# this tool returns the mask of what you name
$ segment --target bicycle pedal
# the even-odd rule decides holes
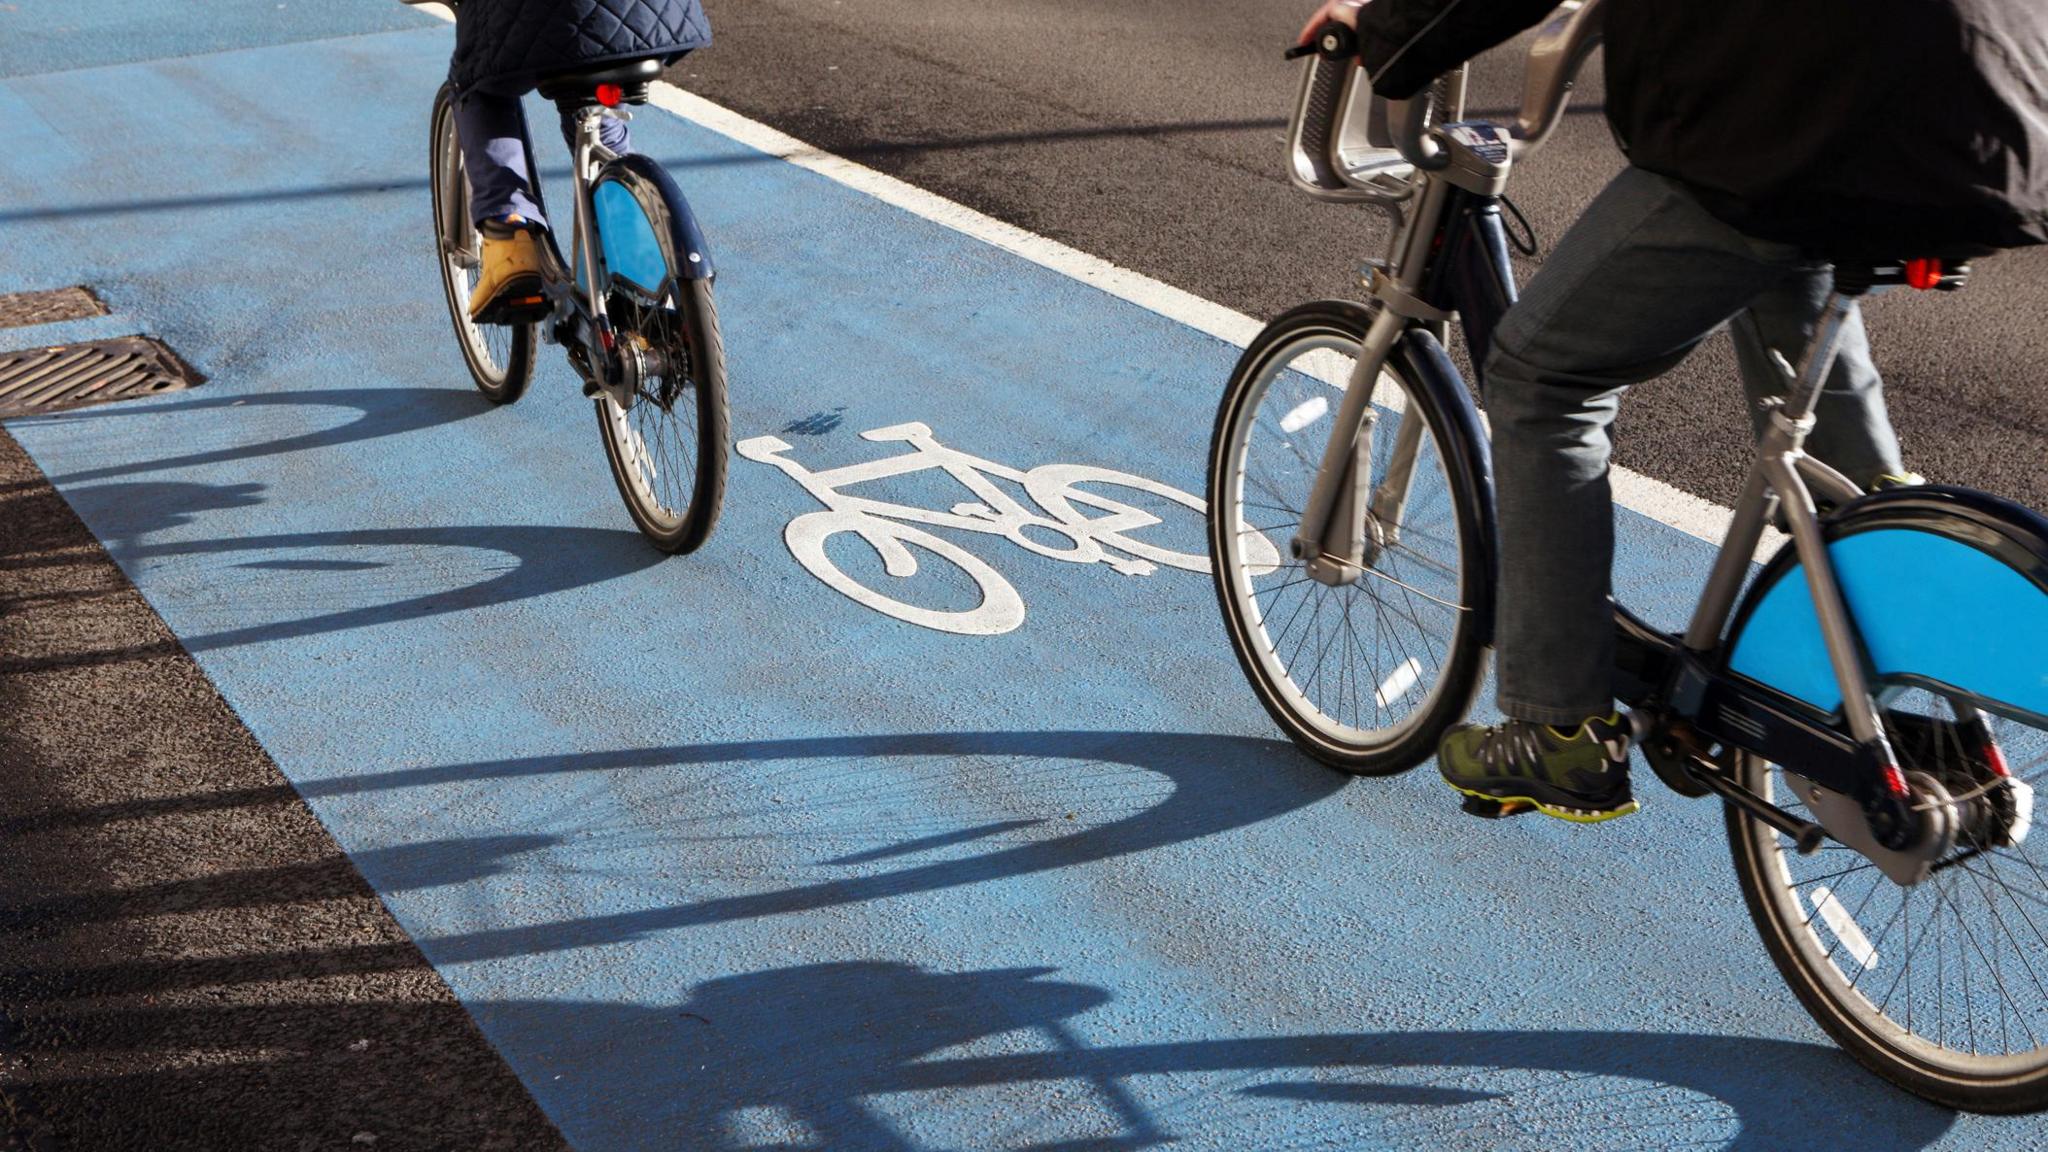
[[[1503,801],[1468,794],[1463,796],[1462,810],[1471,815],[1486,819],[1499,819],[1535,810],[1533,805],[1517,801]]]

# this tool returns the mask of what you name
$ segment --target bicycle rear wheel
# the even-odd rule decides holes
[[[1369,426],[1372,489],[1399,485],[1396,445],[1408,444],[1413,467],[1406,495],[1388,521],[1373,519],[1384,545],[1355,582],[1337,587],[1317,582],[1288,551],[1372,314],[1357,305],[1329,300],[1296,308],[1269,325],[1242,355],[1223,398],[1212,441],[1208,486],[1209,530],[1215,586],[1233,648],[1262,704],[1299,747],[1330,766],[1359,775],[1402,772],[1429,758],[1444,730],[1466,712],[1482,679],[1484,650],[1473,609],[1487,593],[1479,480],[1460,465],[1446,438],[1461,435],[1432,392],[1395,356],[1375,386],[1376,420]]]
[[[625,357],[635,358],[637,382],[629,407],[600,392],[596,403],[597,419],[614,479],[635,524],[662,552],[679,553],[696,550],[709,536],[719,515],[726,475],[728,408],[723,350],[710,280],[689,277],[688,264],[697,254],[679,251],[667,179],[648,159],[634,154],[608,165],[591,188],[608,282],[606,304]]]
[[[471,215],[469,190],[455,126],[452,89],[445,84],[437,95],[432,114],[430,166],[436,249],[446,301],[465,363],[478,390],[494,404],[509,404],[520,398],[531,379],[538,336],[536,324],[478,325],[468,318],[472,294],[481,273],[481,239]]]
[[[1867,1067],[1914,1093],[1952,1107],[1988,1112],[2029,1112],[2048,1107],[2048,846],[2037,829],[2014,844],[1998,832],[2011,827],[2020,793],[1995,786],[1986,736],[2012,775],[2037,791],[2048,786],[2048,732],[2037,721],[1979,715],[1976,701],[1895,682],[1880,692],[1887,735],[1908,778],[1930,777],[1958,800],[1960,832],[1955,845],[1920,884],[1900,888],[1856,851],[1831,840],[1812,856],[1800,857],[1782,834],[1728,806],[1728,836],[1744,895],[1770,956],[1803,1005],[1833,1038]],[[1813,818],[1779,766],[1744,756],[1737,765],[1738,782],[1805,818]]]

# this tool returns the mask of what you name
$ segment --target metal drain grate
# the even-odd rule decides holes
[[[187,388],[205,382],[167,347],[152,338],[124,337],[110,340],[46,348],[0,355],[0,420],[134,398]]]
[[[0,295],[0,328],[31,326],[105,315],[109,309],[87,288],[81,286],[53,290]]]

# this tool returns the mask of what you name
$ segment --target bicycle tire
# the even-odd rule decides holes
[[[670,554],[693,552],[710,536],[720,513],[726,479],[729,408],[722,338],[710,280],[687,277],[672,220],[680,208],[672,206],[665,180],[650,160],[634,154],[608,164],[591,187],[593,202],[623,193],[640,212],[646,228],[638,237],[652,243],[662,265],[657,283],[648,288],[618,270],[626,264],[619,235],[598,234],[609,278],[606,309],[622,342],[638,341],[661,369],[644,379],[630,409],[623,409],[607,394],[599,393],[594,405],[611,474],[633,521],[656,548]],[[665,455],[659,466],[650,458],[650,435],[656,450],[687,448],[686,458]],[[642,279],[658,279],[652,271],[636,269]]]
[[[470,220],[469,191],[455,129],[452,86],[444,84],[436,95],[430,126],[430,181],[436,253],[449,314],[466,367],[476,388],[493,404],[504,405],[518,401],[532,379],[538,336],[537,324],[479,325],[470,321],[468,309],[480,260],[479,242]],[[466,244],[455,236],[466,236]]]
[[[1910,978],[1892,977],[1885,994],[1859,987],[1861,973],[1880,970],[1903,942],[1908,969],[1933,939],[1935,954],[1950,957],[1936,969],[1949,969],[1956,957],[1981,956],[1986,939],[1997,952],[2006,944],[1989,925],[1943,944],[1935,934],[1941,904],[1982,886],[1966,874],[1951,881],[1937,875],[1908,890],[1880,876],[1871,881],[1877,892],[1859,892],[1837,877],[1826,896],[1801,896],[1816,890],[1796,873],[1837,869],[1853,850],[1830,841],[1809,865],[1801,861],[1780,834],[1731,805],[1724,812],[1731,853],[1747,907],[1773,964],[1812,1018],[1846,1051],[1874,1073],[1918,1096],[1952,1108],[1985,1113],[2029,1113],[2048,1109],[2048,1045],[1997,1059],[1951,1047],[1950,1037],[1926,1040],[1927,1023],[1891,1003],[1901,978],[1907,981],[1906,1003],[1927,1003],[1927,991],[1914,989]],[[1736,767],[1737,782],[1806,815],[1775,778],[1783,770],[1743,753]],[[1865,967],[1837,933],[1856,931],[1874,963]],[[2038,960],[2031,971],[2014,964],[2015,983],[2033,984],[2048,971]],[[1838,930],[1826,922],[1821,904],[1829,902],[1856,927]],[[2048,930],[2048,921],[2036,916],[2012,929],[2038,944],[2034,929]],[[1921,934],[1909,943],[1889,938],[1895,923]],[[1919,914],[1886,909],[1894,896],[1899,908],[1924,904]],[[1868,925],[1873,920],[1882,925],[1873,940]],[[1997,967],[1980,958],[1973,962],[1996,973]],[[1941,894],[1936,886],[1951,883],[1951,894]],[[1960,906],[1952,914],[1962,924]]]
[[[1354,584],[1332,589],[1303,575],[1300,562],[1286,559],[1287,543],[1309,491],[1350,365],[1373,319],[1370,310],[1346,301],[1323,301],[1296,307],[1263,330],[1241,356],[1219,405],[1208,466],[1208,531],[1214,583],[1231,646],[1263,707],[1297,746],[1323,764],[1354,775],[1385,775],[1407,770],[1431,757],[1443,732],[1466,713],[1483,679],[1491,572],[1484,483],[1469,464],[1484,446],[1450,444],[1468,425],[1452,418],[1441,396],[1403,355],[1391,356],[1381,378],[1375,436],[1416,415],[1423,419],[1415,482],[1431,481],[1426,510],[1410,502],[1400,527],[1418,573],[1430,574],[1434,596],[1394,570],[1395,547]],[[1330,597],[1340,597],[1347,646],[1339,672],[1326,680],[1321,669],[1301,677],[1278,653],[1313,597],[1317,632]],[[1267,401],[1284,378],[1291,394],[1284,414],[1271,427],[1279,475],[1249,478],[1271,504],[1246,500],[1247,459]],[[1405,640],[1382,643],[1388,617],[1376,595],[1382,587],[1405,602],[1395,611],[1434,636],[1425,666]],[[1372,644],[1355,652],[1359,634],[1351,612],[1360,596],[1373,599]],[[1257,533],[1283,562],[1263,572],[1242,541]],[[1305,368],[1292,367],[1299,359],[1333,353],[1341,367]],[[1363,689],[1371,680],[1374,726],[1363,727]],[[1291,612],[1277,635],[1266,623]],[[1291,573],[1260,589],[1258,577]],[[1344,721],[1343,702],[1350,695],[1353,722]],[[1422,531],[1421,513],[1427,510],[1433,532]],[[1287,591],[1305,589],[1289,609]],[[1439,622],[1432,628],[1421,623],[1424,612]],[[1286,438],[1304,432],[1299,445]]]

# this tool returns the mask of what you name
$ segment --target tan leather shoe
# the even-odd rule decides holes
[[[479,227],[482,235],[480,279],[472,290],[469,313],[473,322],[502,324],[532,322],[548,312],[544,291],[543,262],[539,240],[534,230],[489,221]]]

